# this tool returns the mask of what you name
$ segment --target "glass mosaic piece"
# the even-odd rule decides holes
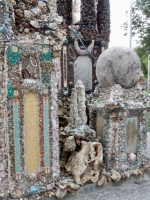
[[[138,122],[137,117],[133,117],[131,118],[127,118],[126,123],[126,152],[129,153],[136,153],[137,149],[137,140],[138,126]]]
[[[48,98],[47,96],[43,98],[43,102],[44,116],[44,142],[45,158],[45,173],[49,173],[50,171],[50,151],[49,136],[49,115],[48,102]]]
[[[41,58],[41,62],[46,61],[51,61],[51,53],[49,48],[43,46],[43,54]]]
[[[43,73],[42,81],[46,87],[50,87],[51,85],[51,74],[49,73],[45,73],[44,75]]]
[[[7,88],[8,96],[8,97],[13,98],[14,96],[14,91],[11,83],[10,82],[9,80],[8,82]]]
[[[39,168],[39,133],[38,114],[38,101],[37,94],[33,92],[29,92],[24,95],[24,113],[25,117],[24,121],[25,139],[25,159],[26,173],[28,173],[29,174],[38,172]]]
[[[20,175],[21,177],[20,161],[20,146],[19,131],[19,104],[18,99],[14,99],[13,102],[13,107],[14,123],[14,132],[15,148],[15,162],[16,178],[17,180],[21,178]]]
[[[20,51],[20,48],[15,46],[13,46],[11,47],[13,48],[9,47],[6,52],[7,60],[9,64],[14,65],[20,62],[21,58],[21,55],[19,49]]]

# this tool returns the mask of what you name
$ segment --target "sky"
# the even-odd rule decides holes
[[[126,36],[124,36],[125,31],[124,30],[121,26],[122,26],[124,22],[128,21],[128,13],[127,15],[126,11],[129,11],[130,5],[130,0],[110,0],[110,4],[111,20],[111,31],[109,47],[116,46],[124,46],[129,47],[129,39],[128,35]],[[132,38],[132,47],[134,48],[136,45],[137,36],[136,38],[134,38],[136,37]]]

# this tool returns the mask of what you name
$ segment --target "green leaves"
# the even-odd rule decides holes
[[[141,68],[145,77],[147,77],[148,71],[148,54],[145,48],[143,47],[137,46],[139,47],[137,47],[133,50],[136,52],[140,59],[141,63]]]

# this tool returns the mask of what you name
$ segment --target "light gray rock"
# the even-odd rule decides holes
[[[40,28],[40,26],[37,20],[30,20],[30,24],[35,28]]]
[[[117,182],[121,179],[121,175],[116,171],[115,170],[111,170],[111,174],[112,174],[110,177],[111,179]]]
[[[64,144],[64,151],[69,152],[74,151],[76,147],[75,139],[74,136],[69,136],[66,140]]]
[[[134,87],[137,83],[140,77],[141,71],[141,65],[140,60],[136,53],[132,50],[126,47],[120,47],[113,47],[106,50],[99,56],[96,66],[96,73],[97,79],[102,87],[110,87],[114,85],[115,84],[119,84],[124,88],[129,88]]]

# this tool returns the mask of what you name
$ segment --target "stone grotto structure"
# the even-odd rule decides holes
[[[121,47],[115,47],[107,50],[109,41],[110,29],[110,15],[109,0],[20,0],[0,0],[0,81],[1,85],[0,92],[0,199],[41,199],[54,196],[61,198],[69,192],[74,192],[87,182],[97,182],[101,186],[112,180],[116,181],[134,175],[142,174],[149,166],[149,160],[145,157],[146,149],[147,125],[147,115],[150,105],[150,95],[143,91],[142,86],[138,83],[141,75],[140,62],[136,54],[128,49]]]

